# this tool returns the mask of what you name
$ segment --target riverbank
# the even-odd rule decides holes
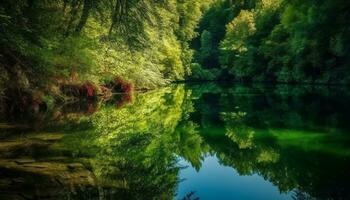
[[[1,99],[0,113],[8,115],[33,112],[35,113],[44,112],[51,110],[58,105],[73,105],[82,103],[87,105],[86,109],[82,109],[86,113],[92,113],[102,104],[107,103],[109,104],[114,103],[118,108],[133,101],[133,92],[145,92],[151,89],[147,89],[135,88],[134,84],[130,81],[126,81],[119,77],[115,77],[114,79],[104,83],[105,84],[97,84],[90,81],[76,81],[60,79],[61,80],[56,79],[55,85],[52,85],[50,91],[30,89],[24,90],[20,88],[11,89],[7,89]],[[175,81],[168,84],[183,84],[194,85],[206,83],[220,84],[227,87],[234,85],[258,86],[257,85],[274,87],[281,86],[302,86],[315,88],[322,87],[326,87],[336,89],[347,88],[350,86],[346,84],[312,83],[306,82],[299,83],[295,82],[290,83],[286,82],[266,82],[262,81],[258,82],[229,80],[195,80]]]

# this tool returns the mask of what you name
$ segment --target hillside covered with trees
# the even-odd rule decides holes
[[[204,11],[209,6],[209,1],[197,0],[184,1],[180,0],[61,0],[50,1],[29,0],[18,1],[6,0],[0,2],[0,86],[2,95],[9,85],[26,90],[36,88],[53,93],[52,82],[68,81],[83,81],[87,80],[97,83],[103,83],[117,76],[133,82],[137,88],[149,89],[164,85],[172,81],[184,80],[190,72],[189,68],[192,58],[192,50],[190,50],[188,42],[196,36],[195,28]]]
[[[298,83],[350,84],[350,5],[349,1],[339,0],[311,0],[307,1],[299,0],[243,0],[239,1],[227,0],[225,1],[216,1],[205,14],[199,25],[200,36],[195,39],[192,45],[197,51],[194,65],[197,69],[201,69],[195,78],[200,79],[232,79],[240,81],[260,81]]]

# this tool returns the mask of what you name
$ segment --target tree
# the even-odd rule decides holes
[[[212,53],[213,44],[212,43],[212,36],[210,32],[206,30],[204,30],[201,35],[201,42],[200,55],[200,59],[201,63],[205,63],[210,57]]]
[[[75,30],[75,32],[79,35],[82,30],[84,26],[85,26],[90,14],[91,10],[94,6],[95,2],[95,0],[84,0],[84,4],[83,9],[80,20]]]

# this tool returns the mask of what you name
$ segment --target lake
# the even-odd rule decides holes
[[[58,105],[46,112],[19,113],[14,115],[3,116],[0,125],[0,199],[166,199],[187,200],[204,199],[237,200],[263,199],[269,200],[288,199],[306,200],[317,199],[350,199],[350,93],[349,88],[316,86],[218,84],[209,83],[205,84],[178,84],[143,93],[136,93],[132,96],[117,96],[107,102],[78,102],[62,105]]]

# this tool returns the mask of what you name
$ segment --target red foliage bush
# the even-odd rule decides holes
[[[129,103],[132,103],[133,99],[133,94],[131,93],[124,93],[124,95],[123,93],[121,97],[116,103],[116,107],[119,108],[120,108]]]
[[[86,83],[82,86],[81,90],[84,90],[80,93],[82,94],[86,94],[87,98],[91,98],[95,97],[97,93],[96,88],[94,85],[88,82]]]
[[[134,84],[131,82],[125,80],[119,77],[116,77],[114,81],[115,83],[114,90],[121,93],[132,93],[134,90]]]

